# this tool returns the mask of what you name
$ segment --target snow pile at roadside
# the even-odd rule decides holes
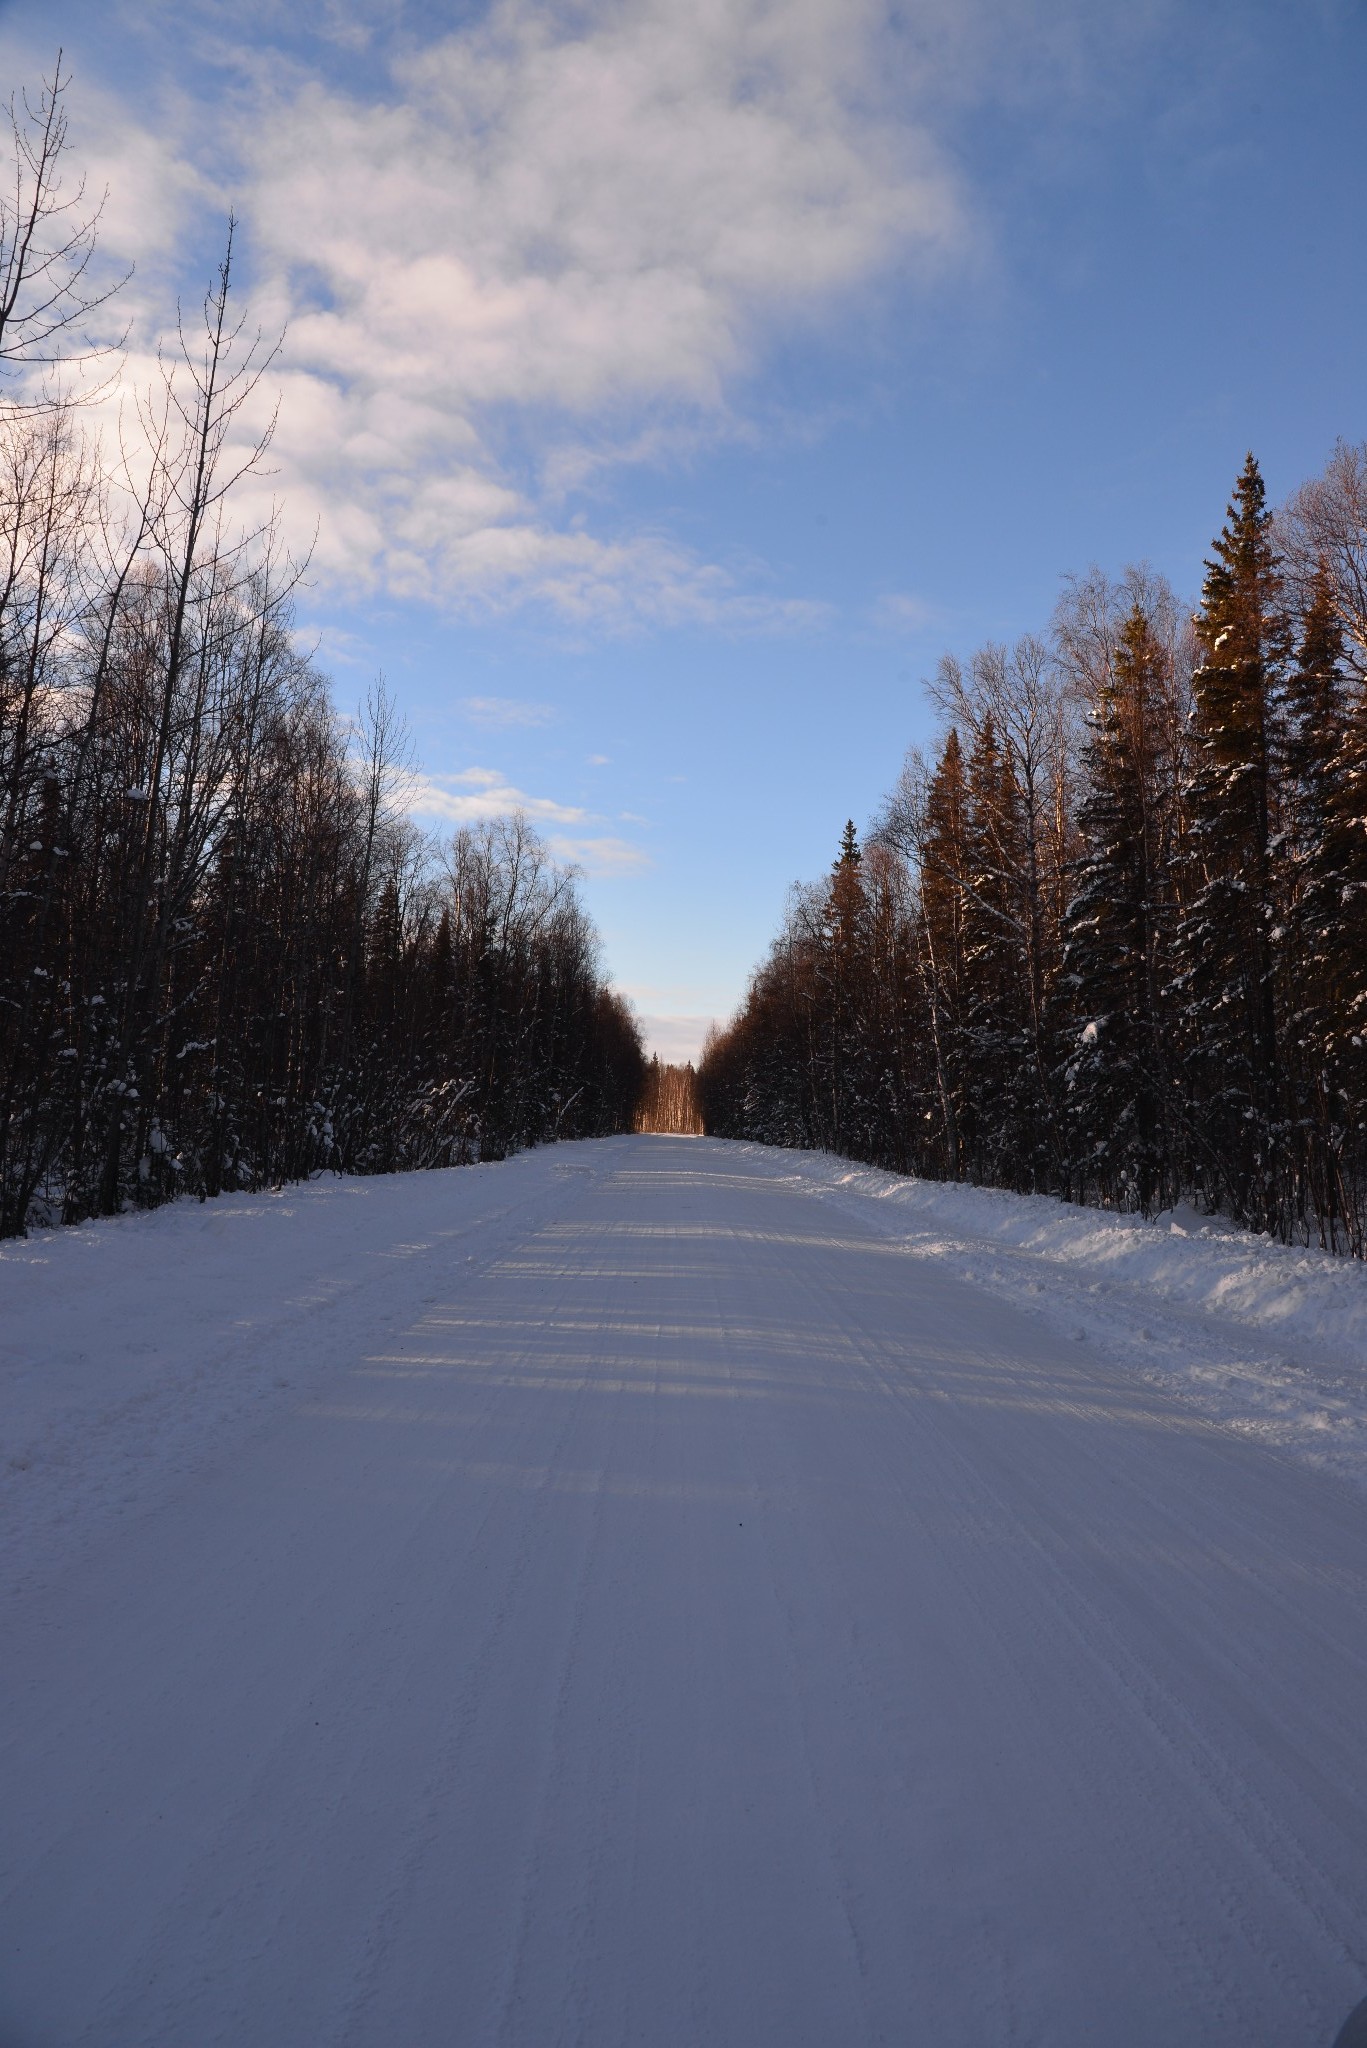
[[[1367,1267],[1361,1262],[1282,1245],[1188,1210],[1150,1220],[1080,1207],[1054,1198],[897,1177],[824,1154],[796,1155],[796,1177],[823,1191],[839,1191],[895,1207],[899,1227],[912,1222],[938,1235],[1024,1252],[1069,1268],[1095,1288],[1103,1282],[1142,1291],[1165,1302],[1212,1312],[1277,1336],[1278,1341],[1350,1363],[1367,1362]]]
[[[1189,1210],[1151,1220],[1077,1207],[1057,1199],[904,1178],[824,1154],[790,1154],[789,1177],[809,1191],[876,1222],[914,1255],[946,1260],[966,1278],[1041,1314],[1069,1341],[1092,1341],[1142,1376],[1177,1391],[1214,1419],[1367,1488],[1367,1264],[1279,1244]]]

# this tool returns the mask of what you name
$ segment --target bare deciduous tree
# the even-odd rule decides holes
[[[64,189],[64,161],[70,147],[64,98],[70,82],[60,50],[52,73],[33,102],[23,93],[11,97],[8,108],[13,149],[7,177],[0,187],[0,372],[11,381],[0,394],[5,410],[54,402],[49,391],[26,382],[28,374],[107,355],[116,344],[92,331],[93,317],[108,305],[132,272],[103,281],[95,273],[98,231],[106,195],[89,202],[83,177],[68,191]]]

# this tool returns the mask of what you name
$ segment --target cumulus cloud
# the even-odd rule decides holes
[[[969,227],[959,184],[906,95],[884,89],[892,35],[882,0],[652,0],[498,0],[456,30],[415,39],[415,16],[392,0],[312,0],[302,12],[259,0],[229,10],[213,0],[155,0],[144,24],[159,67],[137,112],[85,77],[80,82],[82,148],[96,185],[110,184],[107,245],[139,260],[127,310],[146,348],[131,374],[153,371],[154,307],[165,325],[174,262],[199,269],[230,200],[243,220],[256,317],[287,326],[273,476],[251,509],[280,494],[290,539],[324,585],[491,615],[529,606],[593,631],[693,625],[767,634],[819,625],[819,609],[768,587],[754,564],[713,563],[667,535],[569,517],[566,501],[622,465],[674,463],[718,438],[744,434],[747,386],[774,335],[910,260],[936,265],[963,248]]]
[[[551,834],[549,842],[552,851],[558,859],[571,863],[590,875],[602,877],[638,873],[654,865],[645,850],[623,839],[611,836],[579,836]]]
[[[585,808],[530,794],[514,785],[500,770],[474,765],[454,774],[414,774],[404,787],[404,806],[411,815],[429,822],[456,826],[473,824],[521,813],[544,835],[553,857],[594,875],[607,876],[639,872],[653,864],[644,849],[609,831],[600,830],[603,821]]]
[[[176,260],[184,241],[204,214],[224,206],[222,190],[191,154],[188,132],[193,116],[181,97],[173,96],[152,125],[96,79],[80,73],[73,78],[67,104],[74,163],[78,160],[88,200],[101,204],[98,267],[104,276],[132,267],[133,275],[109,311],[115,329],[133,321],[135,333],[155,332],[165,321],[168,297],[174,301]],[[43,50],[26,68],[33,100],[38,76],[52,76],[52,52]],[[77,175],[69,164],[64,167],[63,192],[69,197]]]
[[[540,603],[567,620],[612,629],[690,623],[769,632],[812,624],[815,614],[658,535],[589,533],[558,521],[563,493],[615,463],[658,459],[734,426],[734,396],[776,324],[834,300],[910,254],[938,260],[964,233],[957,185],[920,126],[890,118],[876,91],[881,11],[868,0],[591,1],[571,12],[526,0],[500,0],[480,22],[395,57],[371,99],[288,71],[260,86],[237,132],[252,246],[269,275],[268,294],[290,308],[285,401],[276,445],[293,518],[319,535],[314,565],[324,577],[470,610]]]
[[[449,37],[395,66],[396,96],[367,105],[307,84],[253,142],[259,230],[290,272],[319,282],[296,327],[295,347],[321,370],[406,387],[417,402],[545,402],[577,409],[634,394],[715,402],[744,353],[747,312],[856,282],[906,239],[941,244],[958,222],[951,184],[923,140],[868,117],[862,73],[874,14],[857,0],[779,8],[754,0],[710,0],[683,10],[661,0],[558,17],[545,7],[506,0],[480,26]]]
[[[474,766],[454,774],[414,775],[406,791],[405,806],[415,816],[456,824],[474,823],[520,813],[537,825],[584,825],[591,815],[581,807],[565,805],[552,799],[534,796],[516,787],[498,770]]]
[[[544,726],[554,721],[556,714],[554,707],[541,703],[487,696],[471,696],[461,700],[460,707],[468,722],[487,729],[516,727],[531,728]]]

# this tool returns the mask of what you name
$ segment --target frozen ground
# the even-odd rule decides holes
[[[837,2048],[856,2042],[1318,2048],[1367,1985],[1367,1529],[1363,1499],[1367,1274],[1178,1220],[1186,1235],[1011,1198],[903,1184],[838,1162],[700,1141],[637,1138],[557,1148],[485,1169],[314,1187],[175,1210],[0,1248],[4,1579],[0,1625],[0,2044],[187,2044]]]

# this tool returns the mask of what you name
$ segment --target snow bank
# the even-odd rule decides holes
[[[1126,1366],[1183,1394],[1212,1418],[1367,1488],[1367,1265],[1280,1244],[1188,1210],[1150,1220],[1087,1209],[1052,1198],[903,1178],[825,1154],[789,1154],[789,1178],[823,1199],[843,1205],[901,1240],[909,1254],[946,1260],[966,1278],[1043,1315],[1068,1339],[1096,1341]]]
[[[1026,1252],[1082,1273],[1093,1287],[1106,1283],[1143,1291],[1164,1301],[1211,1312],[1277,1335],[1280,1341],[1349,1363],[1367,1362],[1367,1265],[1322,1253],[1287,1247],[1187,1209],[1152,1220],[1084,1208],[1053,1198],[902,1178],[821,1154],[803,1155],[795,1177],[824,1192],[842,1192],[895,1207],[899,1227],[914,1219],[922,1228],[962,1244],[974,1242]]]

